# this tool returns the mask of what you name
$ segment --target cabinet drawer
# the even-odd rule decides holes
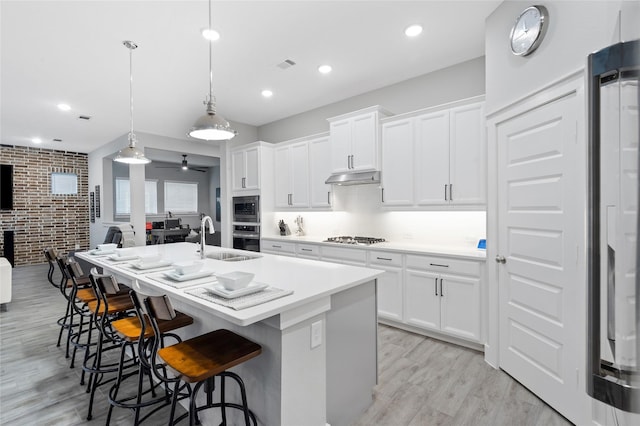
[[[361,262],[364,266],[366,263],[366,250],[331,247],[322,247],[321,252],[323,259],[331,259],[348,261],[355,262]]]
[[[412,269],[425,270],[443,273],[450,273],[474,276],[480,276],[480,263],[475,261],[452,258],[429,256],[407,255],[406,267]]]
[[[319,256],[320,252],[319,247],[315,245],[302,244],[298,244],[296,247],[296,254],[304,256]]]
[[[402,253],[397,253],[378,251],[370,251],[370,265],[393,266],[402,267]]]
[[[295,254],[295,243],[284,242],[266,241],[262,240],[262,249],[266,251],[277,252],[288,253]]]

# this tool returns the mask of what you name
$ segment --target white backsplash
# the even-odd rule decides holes
[[[486,237],[486,211],[390,211],[383,209],[380,200],[380,188],[376,185],[360,185],[356,186],[334,187],[334,208],[340,211],[321,212],[313,211],[283,211],[263,215],[262,236],[279,236],[278,221],[282,219],[287,223],[292,233],[295,233],[295,220],[297,216],[303,216],[305,235],[322,238],[341,235],[353,235],[379,237],[384,238],[388,241],[415,244],[432,244],[458,246],[475,246],[479,239]]]

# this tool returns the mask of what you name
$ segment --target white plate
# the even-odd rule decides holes
[[[159,260],[161,261],[154,262],[138,263],[140,262],[134,263],[130,263],[133,267],[141,270],[145,270],[157,268],[172,265],[172,262],[167,260]]]
[[[117,255],[110,255],[109,258],[110,260],[117,261],[125,261],[134,260],[139,258],[140,257],[135,255],[125,256],[120,256],[116,254]]]
[[[191,280],[208,276],[212,275],[214,271],[208,270],[203,270],[188,274],[180,274],[173,270],[171,271],[167,271],[163,273],[164,276],[173,280],[181,282]]]
[[[115,253],[115,250],[107,250],[105,251],[97,249],[96,249],[89,251],[90,256],[91,255],[98,256],[102,256],[111,254]]]
[[[251,282],[247,287],[240,289],[231,291],[226,289],[221,283],[212,287],[208,287],[207,290],[219,296],[229,299],[231,299],[255,293],[263,290],[269,286],[267,284],[255,282]]]

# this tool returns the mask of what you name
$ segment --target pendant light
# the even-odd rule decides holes
[[[237,132],[231,128],[229,122],[216,113],[215,97],[213,95],[213,82],[212,59],[212,41],[209,37],[209,94],[203,103],[206,105],[206,114],[198,118],[191,129],[189,130],[188,135],[193,138],[210,141],[213,140],[229,140],[235,136]],[[212,30],[211,4],[211,0],[209,0],[209,30]]]
[[[123,41],[123,45],[129,49],[130,67],[130,131],[128,135],[129,146],[120,150],[114,159],[117,162],[129,164],[147,164],[152,161],[144,156],[144,153],[135,146],[137,141],[133,128],[133,82],[132,59],[132,51],[138,47],[134,42],[126,40],[127,41]]]

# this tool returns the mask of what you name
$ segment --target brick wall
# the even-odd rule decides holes
[[[18,146],[0,145],[0,163],[13,165],[13,210],[0,210],[0,222],[2,230],[15,230],[15,266],[44,263],[43,248],[50,246],[62,252],[73,250],[78,243],[81,249],[89,249],[89,207],[88,184],[88,159],[87,154]],[[78,195],[51,195],[51,172],[75,173],[78,177]],[[3,233],[0,231],[0,256],[4,253]]]

